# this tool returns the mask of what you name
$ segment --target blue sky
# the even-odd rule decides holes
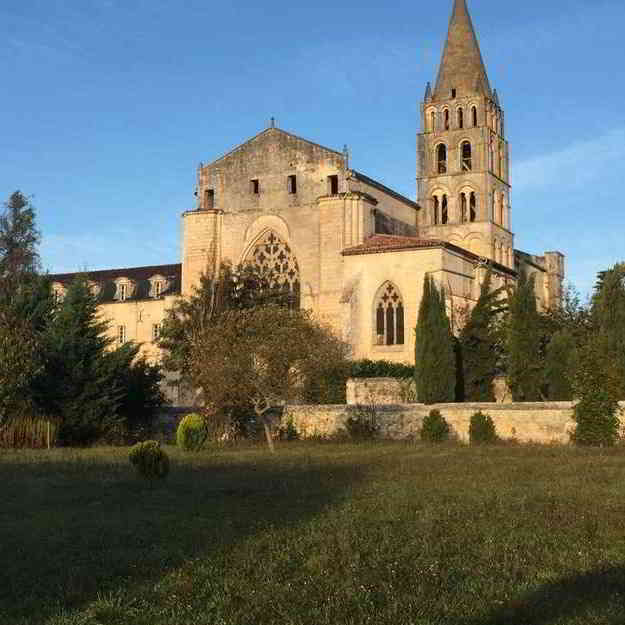
[[[179,262],[179,213],[192,207],[196,165],[213,159],[263,129],[273,114],[282,128],[333,148],[350,145],[353,166],[413,198],[415,193],[415,140],[418,107],[427,81],[435,78],[453,0],[432,3],[398,0],[391,5],[367,0],[311,3],[234,1],[217,3],[195,0],[3,0],[0,4],[0,46],[2,50],[0,116],[0,195],[5,198],[16,188],[33,195],[43,236],[41,251],[44,266],[54,272]],[[591,288],[597,271],[625,258],[625,204],[619,183],[625,178],[625,81],[623,77],[625,6],[621,0],[528,0],[504,5],[494,0],[468,0],[491,82],[498,89],[506,114],[507,133],[511,150],[513,227],[517,247],[535,253],[558,248],[566,254],[569,279],[584,293]]]

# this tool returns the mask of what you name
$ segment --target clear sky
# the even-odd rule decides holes
[[[280,127],[337,150],[349,144],[353,167],[414,198],[418,108],[428,79],[434,82],[453,0],[435,2],[350,0],[307,3],[185,0],[3,0],[0,4],[0,45],[2,50],[0,116],[0,193],[5,199],[15,188],[33,196],[43,237],[41,252],[44,266],[54,272],[180,262],[180,212],[192,208],[196,165],[212,160],[263,129],[273,114]],[[557,248],[566,254],[569,279],[584,293],[591,289],[597,271],[625,258],[625,194],[620,184],[625,178],[624,52],[625,3],[620,0],[526,0],[522,2],[468,0],[491,81],[503,103],[511,155],[513,227],[517,248],[536,253]]]

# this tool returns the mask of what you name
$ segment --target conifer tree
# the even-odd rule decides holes
[[[493,383],[497,374],[499,357],[498,348],[499,337],[495,323],[497,315],[501,312],[502,306],[499,300],[502,289],[491,290],[491,272],[489,269],[481,286],[480,296],[470,315],[468,322],[461,331],[459,342],[462,366],[463,396],[464,401],[477,402],[495,402]]]
[[[107,350],[114,340],[105,335],[108,325],[98,314],[96,297],[91,294],[86,278],[79,277],[69,287],[50,324],[43,337],[44,367],[35,384],[35,397],[43,413],[60,419],[60,439],[65,444],[90,444],[120,420],[116,414],[124,392],[116,381]]]
[[[543,360],[541,356],[542,336],[542,325],[537,310],[533,278],[528,278],[522,274],[514,291],[508,299],[507,339],[506,343],[507,349],[508,383],[514,402],[529,402],[542,400],[542,387],[544,379],[543,370]]]
[[[437,287],[433,278],[427,275],[424,281],[424,289],[419,311],[416,333],[415,366],[415,377],[418,401],[427,404],[450,402],[454,400],[456,381],[456,361],[450,324],[446,311],[444,294]]]
[[[557,332],[552,336],[546,350],[545,365],[545,385],[549,400],[556,401],[567,401],[573,399],[573,382],[575,367],[576,346],[574,336],[565,328]]]

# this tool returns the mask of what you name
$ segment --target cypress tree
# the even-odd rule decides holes
[[[541,391],[544,379],[541,353],[542,339],[542,325],[537,310],[533,278],[520,275],[516,289],[509,298],[508,303],[507,349],[508,365],[508,382],[514,402],[524,402],[539,401],[543,399]]]
[[[567,401],[573,399],[573,378],[575,362],[576,347],[574,338],[568,330],[560,330],[553,335],[547,347],[545,362],[545,385],[547,390],[548,398],[553,401]]]
[[[463,400],[474,402],[495,402],[493,383],[497,374],[498,362],[497,346],[498,342],[498,334],[495,324],[497,314],[502,310],[498,299],[503,289],[491,290],[491,272],[489,269],[481,286],[480,297],[472,311],[467,323],[461,332],[459,341],[462,366],[463,391]]]
[[[456,381],[456,360],[449,319],[446,312],[444,295],[437,287],[433,279],[429,275],[425,277],[423,294],[420,306],[416,331],[415,368],[415,376],[418,401],[427,404],[450,402],[454,400]]]

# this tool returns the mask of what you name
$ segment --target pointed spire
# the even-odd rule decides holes
[[[432,83],[428,82],[426,87],[424,99],[424,102],[428,102],[431,101],[432,97],[432,91],[431,84]]]
[[[452,89],[456,89],[457,97],[477,92],[490,95],[491,91],[486,69],[481,54],[477,38],[465,0],[454,0],[454,6],[449,25],[448,34],[444,49],[434,92],[434,99],[450,99]]]
[[[495,104],[499,107],[500,107],[499,97],[498,96],[497,91],[495,88],[493,91],[493,100]]]

